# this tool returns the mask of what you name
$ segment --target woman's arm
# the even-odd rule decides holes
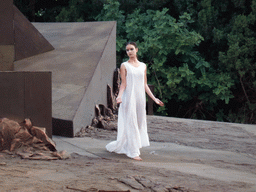
[[[127,75],[126,69],[124,65],[125,64],[121,64],[120,70],[121,78],[121,83],[118,95],[116,99],[117,103],[117,104],[122,103],[122,96],[124,91],[126,87],[126,73]]]
[[[145,90],[149,97],[152,98],[153,101],[157,104],[161,106],[164,106],[164,103],[153,95],[153,94],[148,86],[147,81],[147,68],[146,66],[144,78],[145,86]]]

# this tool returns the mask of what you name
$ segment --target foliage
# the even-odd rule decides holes
[[[36,0],[14,0],[14,3],[19,9],[30,21],[43,22],[53,22],[55,21],[55,17],[59,14],[62,8],[69,5],[68,2],[70,0],[46,0],[42,1]]]
[[[98,0],[86,0],[88,1],[80,0],[69,0],[69,6],[65,7],[63,7],[61,11],[57,17],[56,16],[56,21],[61,22],[77,22],[88,21],[93,20],[95,16],[99,14],[101,9],[103,5],[102,1]]]
[[[62,9],[59,15],[57,16],[56,17],[56,21],[59,22],[82,22],[83,20],[79,7],[79,6],[76,5],[80,3],[79,0],[72,0],[70,1],[69,2],[69,6],[67,7],[62,8]]]
[[[31,8],[30,3],[29,1],[19,0],[14,0],[13,2],[16,7],[25,15],[28,17],[31,16]]]
[[[96,20],[103,21],[117,21],[117,25],[116,40],[116,46],[117,52],[120,52],[123,47],[124,43],[126,42],[125,37],[125,32],[124,34],[125,28],[124,23],[125,25],[125,20],[124,11],[120,10],[119,8],[120,4],[118,1],[108,0],[107,0],[103,7],[102,11],[101,12],[98,16],[95,17]],[[120,60],[120,57],[119,58]]]
[[[221,51],[219,54],[219,59],[221,63],[231,75],[237,82],[237,88],[241,91],[236,93],[236,98],[240,100],[243,103],[240,111],[235,111],[238,113],[232,121],[237,121],[239,118],[239,122],[251,122],[255,121],[256,115],[256,100],[255,96],[256,92],[256,82],[255,77],[256,65],[255,61],[256,45],[255,32],[251,29],[255,22],[256,18],[255,12],[251,12],[248,16],[244,15],[239,15],[234,18],[231,30],[227,36],[228,45],[229,47],[226,53]],[[229,116],[234,116],[231,110]]]
[[[171,100],[187,103],[185,102],[195,101],[195,103],[188,113],[184,113],[186,117],[193,117],[206,118],[205,113],[210,113],[219,100],[224,100],[227,104],[233,96],[230,90],[234,83],[231,77],[225,73],[217,73],[211,65],[202,58],[196,48],[203,39],[201,35],[192,30],[188,30],[188,25],[193,22],[189,14],[185,13],[181,16],[178,21],[168,14],[168,9],[166,8],[161,11],[148,10],[143,13],[137,8],[134,12],[128,15],[125,21],[125,25],[126,39],[131,40],[135,39],[139,46],[139,58],[148,64],[148,78],[150,83],[154,84],[157,89],[157,94],[167,103]],[[115,6],[115,10],[111,10],[112,6],[109,5],[107,10],[111,13],[119,13],[118,19],[123,18],[121,13]],[[157,112],[170,116],[168,108],[160,108]],[[107,13],[103,16],[105,20],[112,19]],[[108,3],[118,4],[118,2],[113,0],[109,0]]]
[[[256,123],[256,89],[255,72],[256,68],[255,59],[255,38],[256,34],[255,21],[256,0],[234,0],[230,1],[214,0],[205,0],[201,1],[191,0],[175,0],[175,4],[179,12],[189,11],[192,17],[195,21],[192,28],[199,32],[204,37],[205,41],[200,44],[198,49],[205,57],[217,71],[227,73],[235,81],[235,86],[231,89],[234,98],[230,100],[229,104],[222,107],[223,120],[233,122]]]

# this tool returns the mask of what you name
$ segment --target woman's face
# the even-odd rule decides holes
[[[132,57],[136,57],[137,51],[138,53],[138,48],[135,48],[135,46],[131,44],[128,44],[126,47],[126,51],[127,55],[131,58]]]

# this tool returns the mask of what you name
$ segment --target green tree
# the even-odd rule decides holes
[[[189,14],[185,13],[177,20],[167,14],[168,10],[166,8],[161,11],[149,10],[143,13],[138,8],[132,13],[127,15],[125,21],[123,21],[124,25],[125,33],[118,31],[117,34],[123,33],[123,39],[132,40],[136,40],[139,46],[139,58],[145,62],[148,66],[149,78],[149,82],[156,86],[157,93],[166,103],[171,103],[171,99],[179,103],[194,103],[188,108],[184,108],[180,110],[189,110],[183,113],[185,117],[206,118],[213,113],[214,108],[219,100],[224,100],[227,104],[232,96],[230,89],[233,85],[233,81],[229,75],[225,73],[217,73],[211,65],[202,58],[196,48],[203,39],[201,35],[189,29],[188,25],[193,22]],[[108,6],[104,5],[106,11],[99,16],[105,20],[112,20],[111,13],[118,13],[116,20],[124,19],[124,15],[119,11],[117,5],[113,11],[111,4],[119,5],[116,0],[108,0]],[[167,104],[167,108],[159,108],[158,113],[166,115],[172,115]],[[123,31],[123,27],[117,29]],[[174,111],[177,113],[180,111]]]
[[[256,123],[256,100],[255,96],[256,92],[256,82],[255,78],[256,64],[255,58],[256,48],[256,33],[252,30],[255,26],[256,14],[256,1],[253,1],[252,8],[252,12],[248,15],[239,15],[235,16],[232,22],[232,28],[227,37],[229,49],[225,52],[219,52],[219,58],[220,62],[236,81],[237,87],[236,85],[237,90],[234,90],[234,94],[236,95],[236,99],[239,99],[242,106],[241,106],[240,110],[230,111],[229,118],[231,118],[231,121],[240,122],[252,122]]]
[[[256,34],[255,19],[255,14],[256,0],[233,0],[229,1],[215,0],[204,0],[200,1],[192,0],[175,0],[174,4],[180,13],[188,11],[195,22],[191,27],[202,35],[205,40],[199,45],[198,50],[216,71],[228,73],[230,77],[234,80],[235,86],[231,89],[234,97],[228,104],[223,105],[219,104],[220,113],[216,115],[227,121],[249,123],[256,123],[256,101],[255,97],[256,93],[255,72],[255,38]]]
[[[68,1],[70,0],[60,0],[62,1],[54,0],[46,0],[42,1],[36,0],[14,0],[14,3],[18,8],[30,21],[35,22],[33,21],[40,22],[53,22],[55,21],[55,17],[59,14],[62,8],[68,6]]]
[[[69,5],[65,7],[63,7],[61,11],[57,17],[56,16],[56,21],[59,22],[76,22],[89,21],[94,20],[94,17],[98,15],[100,12],[103,6],[103,4],[101,0],[89,0],[85,1],[77,0],[69,0]]]

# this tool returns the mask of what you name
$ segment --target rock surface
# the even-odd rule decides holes
[[[65,191],[69,192],[74,191],[98,191],[102,190],[109,191],[152,191],[193,192],[197,191],[204,192],[242,192],[256,192],[256,156],[254,151],[256,130],[255,125],[247,125],[183,119],[152,116],[148,116],[148,129],[151,140],[151,147],[141,148],[141,156],[143,161],[139,162],[118,154],[110,153],[105,150],[105,145],[112,140],[116,139],[116,131],[99,129],[94,129],[94,133],[85,137],[67,138],[55,136],[53,138],[58,151],[65,149],[72,154],[70,158],[65,160],[45,161],[26,160],[17,158],[10,153],[0,153],[0,178],[1,176],[0,186],[3,191],[52,191],[56,192]],[[135,189],[134,186],[140,186],[141,189]]]

